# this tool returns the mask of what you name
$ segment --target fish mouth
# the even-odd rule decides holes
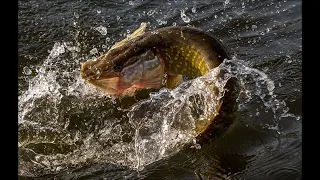
[[[92,73],[95,72],[91,69],[93,69],[94,66],[95,68],[96,61],[95,61],[89,60],[91,61],[87,61],[81,65],[81,70],[80,68],[81,76],[82,78],[87,80],[92,78],[96,73]]]
[[[82,63],[81,70],[80,69],[82,79],[83,79],[90,84],[98,88],[104,92],[111,95],[115,95],[119,94],[124,90],[119,87],[120,81],[119,73],[107,71],[100,71],[96,66],[96,62],[94,61],[88,61],[83,64]]]
[[[125,89],[120,88],[119,86],[120,78],[118,77],[113,77],[111,78],[103,78],[87,80],[87,82],[97,87],[108,94],[113,95],[117,95],[122,94],[122,93]]]
[[[125,83],[121,81],[121,77],[114,77],[110,78],[106,78],[92,79],[86,81],[99,89],[105,93],[116,97],[127,95],[130,96],[134,96],[136,91],[140,89],[151,88],[160,88],[162,84],[162,79],[161,77],[161,81],[154,79],[160,79],[158,78],[151,78],[150,82],[139,82],[135,84]]]
[[[123,83],[121,83],[121,78],[119,77],[114,77],[110,78],[103,78],[87,80],[87,82],[93,85],[101,90],[107,94],[114,96],[120,96],[127,95],[132,96],[135,94],[136,90],[145,88],[145,86],[137,84],[132,84],[134,85]]]
[[[97,59],[96,61],[91,60],[84,62],[81,66],[80,71],[82,79],[88,80],[104,78],[111,78],[119,75],[120,74],[106,69],[106,65],[103,63],[101,58],[99,57],[101,59]]]

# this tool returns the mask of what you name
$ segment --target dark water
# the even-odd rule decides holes
[[[302,161],[301,157],[302,137],[301,95],[302,83],[302,33],[301,0],[277,0],[197,1],[149,1],[145,0],[129,1],[40,1],[18,1],[19,65],[19,135],[18,150],[19,178],[50,179],[129,179],[301,179]],[[174,90],[163,89],[149,96],[149,91],[140,92],[133,98],[113,99],[101,93],[81,80],[79,70],[81,63],[105,53],[113,44],[137,29],[142,21],[148,23],[147,29],[176,25],[184,25],[197,27],[212,34],[222,41],[234,59],[225,62],[218,68],[228,70],[230,76],[237,80],[241,88],[241,94],[237,99],[237,111],[233,113],[233,124],[221,135],[199,144],[195,143],[196,134],[191,131],[199,115],[192,113],[194,109],[204,115],[212,114],[216,107],[217,97],[212,97],[203,81],[214,83],[223,91],[228,88],[224,85],[228,79],[215,79],[215,71],[210,72],[207,76],[199,78]]]

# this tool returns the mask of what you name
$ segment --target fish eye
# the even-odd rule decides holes
[[[114,68],[115,71],[121,71],[122,70],[122,66],[120,65],[115,65]]]

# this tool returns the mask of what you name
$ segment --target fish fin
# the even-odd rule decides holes
[[[168,75],[170,74],[167,75],[166,86],[167,88],[172,89],[176,87],[183,82],[183,78],[182,75],[178,74],[179,75]]]
[[[140,36],[145,33],[146,28],[147,24],[143,22],[144,23],[141,23],[140,27],[131,34],[129,35],[128,36],[129,39],[132,39],[137,37]]]
[[[111,49],[114,49],[121,46],[127,42],[132,39],[140,36],[144,34],[146,29],[147,24],[143,22],[144,23],[141,23],[140,27],[131,34],[126,37],[126,38],[119,42],[118,42],[109,49],[109,53]]]

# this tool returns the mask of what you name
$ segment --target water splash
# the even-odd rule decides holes
[[[84,83],[80,78],[80,74],[78,69],[80,64],[81,60],[77,59],[77,54],[80,50],[78,45],[72,47],[71,43],[65,42],[62,43],[56,42],[53,47],[48,56],[45,60],[42,65],[35,67],[37,74],[34,78],[29,80],[29,86],[28,90],[18,97],[19,103],[19,109],[18,118],[19,122],[24,121],[25,116],[24,115],[35,107],[36,100],[48,96],[49,100],[55,105],[59,104],[61,99],[63,95],[62,91],[66,91],[66,95],[84,95],[92,93],[98,93]],[[69,56],[68,56],[71,60],[62,59],[62,57],[67,51]],[[82,90],[82,94],[77,93]]]
[[[182,20],[186,23],[189,23],[190,22],[190,18],[185,14],[185,10],[181,10],[180,12],[180,16]]]
[[[30,75],[32,72],[31,68],[30,70],[26,65],[23,69],[23,73],[26,75]]]
[[[99,25],[101,26],[99,26],[93,29],[99,32],[100,34],[104,36],[107,35],[107,28],[103,26]]]
[[[86,113],[86,105],[93,107],[102,106],[99,102],[99,100],[103,103],[104,95],[96,89],[89,86],[81,79],[79,70],[81,61],[88,58],[78,58],[78,52],[80,51],[79,44],[72,45],[70,42],[56,42],[49,54],[42,64],[36,67],[37,75],[28,80],[29,85],[28,89],[19,96],[18,111],[19,141],[18,140],[19,154],[19,174],[32,174],[36,173],[41,169],[45,171],[53,172],[66,167],[69,164],[73,164],[75,158],[77,162],[85,162],[85,160],[75,156],[79,155],[77,147],[82,144],[91,144],[83,139],[91,137],[78,128],[82,122],[78,123],[72,120]],[[95,114],[89,113],[93,119]],[[84,124],[89,126],[88,122],[83,122]],[[86,156],[90,157],[90,152]]]
[[[230,4],[230,0],[225,0],[225,3],[224,1],[223,5],[225,9],[227,5]]]
[[[182,84],[177,88],[173,90],[163,89],[156,93],[151,94],[149,99],[141,101],[133,106],[128,113],[131,123],[136,130],[135,135],[136,168],[140,170],[146,165],[179,151],[185,143],[192,142],[199,132],[197,129],[197,125],[207,121],[217,112],[217,108],[221,102],[224,92],[224,87],[229,77],[222,79],[217,79],[217,74],[220,72],[219,69],[214,69],[213,71],[202,77]],[[213,93],[212,88],[214,87],[218,88],[219,93],[217,94]]]
[[[271,122],[258,122],[269,128],[279,131],[278,124],[281,118],[295,116],[288,113],[288,109],[283,101],[278,100],[274,92],[274,82],[263,72],[251,67],[235,57],[231,60],[227,60],[217,68],[212,70],[206,75],[184,83],[174,90],[162,89],[158,92],[151,93],[149,98],[136,102],[129,100],[132,105],[128,109],[118,107],[122,106],[121,101],[110,98],[91,86],[86,84],[80,77],[79,69],[81,64],[87,58],[79,58],[80,45],[66,42],[56,42],[43,64],[37,67],[37,75],[29,80],[29,88],[19,96],[18,112],[19,118],[19,174],[31,174],[55,172],[90,162],[107,162],[140,170],[147,165],[165,157],[171,156],[180,150],[187,143],[194,142],[195,138],[199,132],[198,125],[208,120],[215,112],[224,95],[226,82],[233,76],[240,82],[242,91],[238,98],[240,111],[250,106],[253,102],[261,104],[261,108],[254,112],[259,117],[264,117],[267,110],[272,115]],[[227,72],[223,77],[216,77],[221,70]],[[217,87],[217,93],[213,93],[212,87]],[[198,149],[202,147],[197,144],[193,144]],[[40,151],[41,147],[47,150]],[[257,121],[253,117],[252,122]]]

